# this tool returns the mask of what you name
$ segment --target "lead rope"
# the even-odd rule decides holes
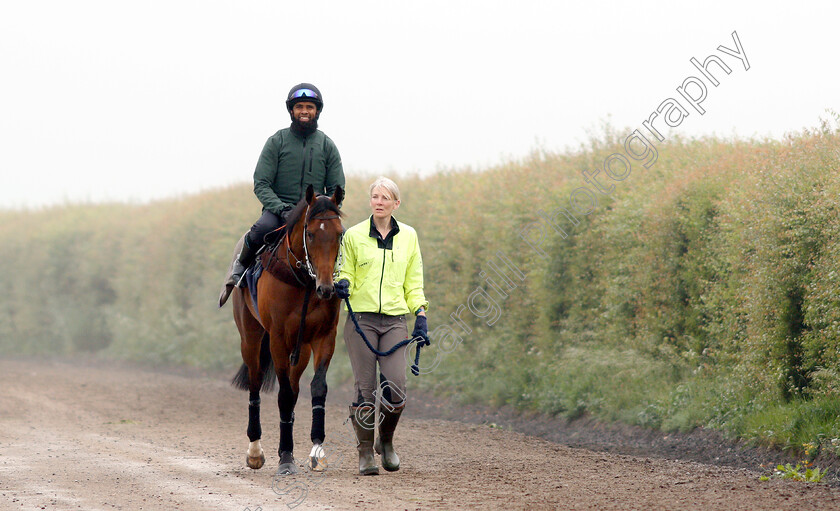
[[[384,357],[389,356],[402,347],[414,342],[416,338],[412,338],[403,340],[386,352],[382,352],[373,347],[360,327],[349,301],[349,297],[344,299],[350,316],[354,324],[355,330],[361,337],[369,349],[378,356]],[[428,340],[420,338],[423,340],[417,342],[416,349],[415,360],[411,368],[412,375],[419,376],[419,361],[421,348],[427,344]]]

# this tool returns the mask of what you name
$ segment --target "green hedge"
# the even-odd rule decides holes
[[[733,435],[798,449],[808,441],[831,449],[840,444],[840,426],[835,415],[816,412],[840,408],[840,220],[838,216],[840,141],[836,128],[824,124],[817,129],[788,136],[785,140],[673,139],[657,146],[658,160],[647,169],[635,160],[625,180],[612,182],[601,172],[601,183],[616,185],[611,194],[590,194],[598,200],[589,214],[576,213],[577,226],[561,213],[552,229],[545,219],[570,205],[570,195],[588,185],[581,172],[601,168],[606,157],[625,150],[615,130],[563,154],[540,151],[480,172],[469,169],[443,170],[431,177],[399,177],[404,199],[397,216],[420,232],[432,329],[438,344],[424,352],[425,376],[410,381],[458,399],[524,408],[573,417],[583,413],[652,427],[688,429],[700,425],[719,428]],[[103,204],[69,205],[41,210],[0,212],[0,253],[5,271],[0,274],[0,354],[26,354],[94,352],[101,356],[233,370],[239,363],[238,338],[229,309],[217,310],[216,298],[236,240],[258,216],[259,206],[248,185],[144,205]],[[347,227],[366,218],[368,176],[348,179]],[[332,379],[348,377],[350,370],[340,342]]]

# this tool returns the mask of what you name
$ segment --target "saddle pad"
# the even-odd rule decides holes
[[[263,271],[263,267],[259,258],[247,269],[245,274],[246,284],[249,290],[254,308],[257,320],[261,322],[259,315],[257,299],[257,283]]]

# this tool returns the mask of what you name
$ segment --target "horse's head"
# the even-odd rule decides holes
[[[314,274],[317,297],[328,300],[333,294],[334,290],[334,278],[339,268],[341,240],[344,230],[341,221],[342,214],[339,207],[344,197],[344,190],[338,185],[332,197],[321,195],[316,195],[311,184],[306,191],[305,200],[307,204],[303,224],[303,243],[306,261],[310,274]]]

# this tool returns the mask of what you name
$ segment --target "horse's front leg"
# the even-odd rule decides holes
[[[323,471],[327,468],[326,456],[322,445],[325,438],[325,407],[327,391],[327,386],[326,375],[329,364],[329,358],[316,360],[315,372],[310,385],[312,400],[312,415],[311,438],[313,445],[310,455],[310,468],[314,471]]]
[[[246,458],[247,466],[253,469],[260,469],[264,464],[266,459],[260,442],[261,436],[260,411],[260,396],[259,385],[254,391],[253,386],[249,391],[249,413],[247,433],[250,442]]]
[[[294,462],[293,449],[293,437],[294,409],[298,396],[298,391],[291,386],[288,369],[279,369],[277,373],[279,385],[278,404],[280,415],[280,440],[278,452],[280,459],[280,463],[277,474],[281,475],[294,474],[298,472]]]
[[[266,459],[261,445],[260,396],[260,390],[263,384],[266,368],[263,364],[269,365],[270,357],[266,356],[269,348],[267,338],[263,336],[261,342],[242,342],[242,350],[243,358],[246,362],[243,369],[247,370],[247,378],[249,394],[247,435],[250,441],[246,457],[246,465],[252,469],[260,469],[264,464]],[[259,334],[250,336],[251,339],[260,339]]]

